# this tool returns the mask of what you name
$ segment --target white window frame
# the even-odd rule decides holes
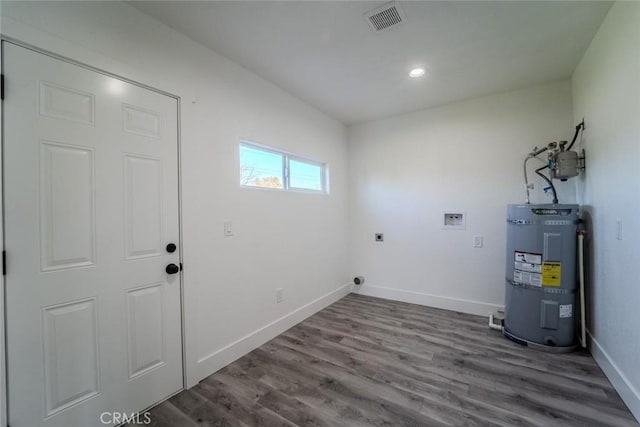
[[[240,183],[241,188],[281,191],[296,192],[316,194],[329,194],[328,167],[327,163],[300,156],[281,150],[251,141],[245,139],[241,139],[238,148],[238,164],[240,167],[240,157],[239,153],[240,147],[244,146],[249,148],[274,154],[281,155],[283,159],[282,171],[283,175],[283,188],[273,188],[253,186]],[[321,190],[291,187],[290,182],[290,160],[306,163],[321,167]],[[238,176],[240,175],[238,170]]]

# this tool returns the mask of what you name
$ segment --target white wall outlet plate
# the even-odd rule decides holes
[[[476,248],[482,248],[483,246],[483,236],[479,235],[477,235],[473,237],[473,247]]]
[[[227,236],[233,236],[233,226],[232,221],[224,221],[224,235]]]
[[[284,289],[282,288],[277,288],[276,291],[276,302],[278,303],[282,303],[284,299]]]
[[[616,239],[619,240],[623,240],[623,221],[620,219],[619,218],[616,222]]]

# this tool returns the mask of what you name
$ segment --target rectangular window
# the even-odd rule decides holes
[[[284,155],[274,152],[242,144],[240,146],[240,160],[241,184],[247,186],[284,189]]]
[[[326,164],[319,162],[302,158],[277,150],[248,143],[242,142],[239,147],[240,159],[240,182],[242,186],[304,191],[323,193],[327,193],[327,171]]]
[[[299,189],[319,191],[323,191],[324,173],[324,165],[313,162],[289,158],[289,187],[295,189]]]

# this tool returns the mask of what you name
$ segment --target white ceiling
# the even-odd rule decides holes
[[[560,1],[463,2],[445,1],[401,1],[407,20],[397,27],[378,33],[372,32],[363,16],[365,12],[386,3],[366,1],[247,2],[142,1],[129,3],[180,32],[249,69],[330,115],[348,124],[386,117],[468,98],[520,88],[570,77],[610,7],[612,2]],[[427,69],[427,76],[413,80],[408,77],[408,70],[419,65]]]

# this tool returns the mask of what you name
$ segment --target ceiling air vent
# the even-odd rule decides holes
[[[404,14],[398,2],[393,1],[364,14],[371,28],[375,32],[385,30],[398,25],[404,21]]]

